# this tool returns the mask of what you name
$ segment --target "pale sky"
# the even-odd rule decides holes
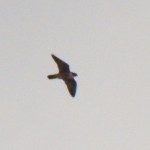
[[[0,150],[150,150],[150,0],[144,0],[75,0],[60,0],[0,0],[0,17],[1,21],[0,26],[0,66],[1,70],[0,81]],[[62,80],[48,80],[46,75],[58,72],[57,66],[51,56],[52,53],[71,65],[70,70],[78,74],[76,80],[78,85],[77,90],[76,97],[72,98],[68,92],[66,86]]]

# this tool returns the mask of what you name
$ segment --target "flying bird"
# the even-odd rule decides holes
[[[60,59],[54,55],[53,54],[51,55],[54,60],[56,63],[58,67],[59,71],[57,74],[49,75],[47,76],[49,80],[50,79],[56,79],[54,78],[62,79],[65,83],[67,86],[68,90],[72,97],[74,97],[76,93],[76,89],[77,85],[76,81],[74,79],[75,76],[77,76],[77,74],[70,71],[69,66],[68,64]]]

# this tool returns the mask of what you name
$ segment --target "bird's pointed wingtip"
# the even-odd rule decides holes
[[[56,57],[52,52],[51,56],[54,58],[56,58]]]
[[[70,95],[74,98],[75,97],[75,93],[70,93]]]

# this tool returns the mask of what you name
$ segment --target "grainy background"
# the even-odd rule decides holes
[[[150,0],[95,0],[91,1],[83,0],[12,0],[1,0],[0,5],[0,92],[0,149],[3,150],[150,150],[150,16]],[[76,80],[78,85],[76,97],[72,98],[69,94],[63,81],[57,80],[47,80],[48,74],[57,72],[57,67],[51,56],[51,52],[60,58],[70,64],[71,70],[79,74]]]

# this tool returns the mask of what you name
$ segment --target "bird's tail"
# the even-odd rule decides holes
[[[49,78],[47,79],[53,79],[57,78],[57,75],[55,74],[54,75],[50,75],[46,76]]]

